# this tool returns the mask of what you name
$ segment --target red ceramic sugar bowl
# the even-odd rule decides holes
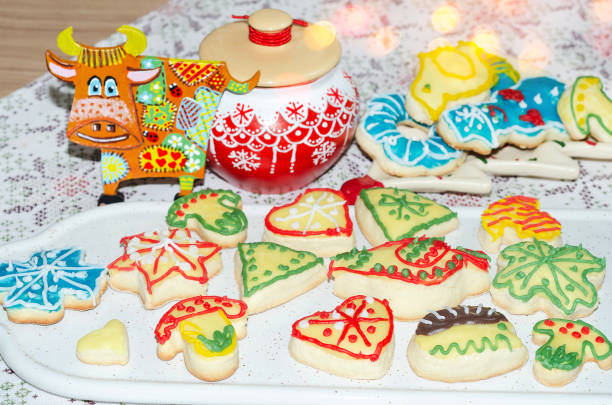
[[[272,9],[263,9],[246,16],[235,17],[236,21],[218,28],[205,37],[201,44],[199,54],[202,60],[224,60],[237,81],[251,77],[259,70],[261,74],[258,86],[246,95],[224,94],[219,105],[210,134],[208,154],[208,165],[229,182],[247,190],[262,193],[280,193],[300,188],[311,182],[327,170],[350,144],[358,123],[358,93],[348,74],[339,66],[341,47],[333,32],[331,25],[311,24],[293,18],[283,11]]]

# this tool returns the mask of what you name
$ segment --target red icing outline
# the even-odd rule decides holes
[[[348,202],[342,192],[329,188],[310,188],[312,189],[307,189],[299,195],[296,198],[293,202],[287,204],[272,208],[265,218],[265,227],[272,232],[280,235],[306,237],[308,236],[319,235],[338,236],[343,234],[349,236],[353,233],[353,224],[349,216]],[[334,228],[330,228],[320,231],[306,231],[308,232],[281,229],[271,224],[270,219],[271,215],[277,211],[297,204],[302,197],[306,194],[315,191],[322,191],[329,192],[338,196],[345,200],[345,202],[342,206],[344,210],[346,226],[344,227],[339,227],[339,232]]]
[[[347,299],[334,309],[343,317],[339,319],[331,319],[330,314],[334,311],[319,311],[295,321],[292,326],[292,337],[298,338],[328,349],[343,353],[358,359],[368,359],[371,361],[377,361],[383,348],[390,342],[393,335],[394,324],[392,312],[386,299],[382,301],[376,298],[372,299],[383,304],[386,309],[388,314],[388,318],[367,318],[359,316],[367,304],[365,295],[356,295]],[[389,322],[390,326],[387,336],[378,343],[373,353],[368,355],[359,353],[352,352],[339,346],[347,336],[350,329],[354,328],[368,347],[372,345],[367,338],[361,327],[360,322],[364,323],[385,322]],[[301,333],[297,328],[300,322],[307,319],[309,324],[333,324],[337,322],[344,322],[345,325],[336,345],[332,344],[324,343],[313,337],[307,336]],[[351,316],[347,315],[343,308],[349,306],[347,304],[359,299],[363,300]]]
[[[124,254],[110,263],[107,267],[109,269],[115,269],[119,271],[132,271],[137,270],[142,273],[146,283],[148,293],[152,295],[152,287],[156,284],[164,279],[174,272],[180,273],[185,279],[197,281],[201,284],[205,284],[208,280],[207,270],[205,262],[221,250],[221,247],[211,242],[199,241],[192,243],[174,243],[180,247],[184,247],[195,246],[199,249],[206,248],[214,248],[212,252],[205,256],[198,256],[197,261],[203,271],[202,277],[189,276],[177,266],[172,266],[163,275],[150,281],[148,273],[141,267],[140,261],[134,261],[130,264],[126,266],[119,266],[117,262],[130,260],[130,256],[127,252],[127,246],[130,240],[134,238],[139,238],[141,242],[147,242],[153,244],[160,242],[161,238],[155,239],[144,237],[144,233],[123,237],[120,242],[124,249]],[[154,263],[153,274],[157,274],[158,264],[161,257],[164,253],[166,249],[160,249],[160,253],[157,256]],[[190,238],[192,233],[187,229],[175,229],[170,231],[168,239],[172,239],[177,231],[185,231]],[[174,254],[178,256],[185,261],[191,264],[192,269],[197,266],[188,260],[178,251],[174,250]],[[151,251],[153,248],[144,248],[135,252],[140,254]],[[159,234],[156,230],[154,235],[159,236]]]
[[[154,331],[155,337],[159,344],[163,344],[170,339],[173,330],[178,326],[181,321],[197,316],[202,315],[216,311],[220,309],[224,312],[228,319],[239,319],[246,315],[247,305],[243,300],[232,299],[225,296],[197,296],[184,299],[178,302],[169,309],[160,319]],[[202,306],[204,310],[189,312],[189,307],[185,310],[189,313],[179,317],[174,317],[171,313],[175,311],[181,311],[180,306],[184,307],[193,300],[193,307],[198,306]],[[232,314],[228,313],[226,303],[229,303],[231,307],[239,306],[240,310],[237,314]],[[216,304],[206,308],[205,303],[212,303]],[[195,302],[202,299],[200,304]],[[216,301],[221,300],[221,302]]]
[[[397,241],[391,241],[367,250],[369,253],[379,249],[397,245],[395,252],[395,257],[409,268],[410,274],[407,278],[401,275],[403,268],[398,268],[394,273],[389,274],[385,266],[378,272],[372,268],[367,271],[353,269],[346,267],[334,267],[335,260],[331,260],[329,265],[328,278],[331,277],[334,271],[346,271],[358,274],[386,277],[417,285],[419,284],[428,286],[440,284],[452,275],[464,267],[464,263],[469,262],[473,264],[480,270],[488,272],[489,265],[488,260],[472,255],[467,252],[451,248],[450,246],[441,240],[435,240],[430,248],[425,252],[414,262],[410,262],[403,259],[399,253],[402,249],[415,242],[416,238],[410,238]],[[456,264],[453,270],[447,268],[445,262],[443,267],[435,265],[449,251],[454,254],[452,261]],[[440,277],[435,275],[436,269],[441,269],[444,274]],[[424,270],[427,274],[425,281],[418,276]],[[464,260],[460,261],[455,260],[457,254],[461,254]],[[423,237],[419,237],[418,242],[426,241],[429,238]]]

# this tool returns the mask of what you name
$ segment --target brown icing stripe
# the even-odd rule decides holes
[[[453,326],[463,324],[489,324],[508,321],[506,317],[492,308],[481,306],[465,306],[461,305],[453,308],[446,308],[441,310],[429,312],[419,323],[415,333],[418,335],[432,335],[450,328]]]

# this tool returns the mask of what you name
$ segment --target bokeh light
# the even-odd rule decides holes
[[[596,22],[603,23],[608,23],[612,22],[612,0],[592,0],[591,6]]]
[[[387,26],[382,28],[381,28],[368,38],[368,47],[371,53],[375,56],[384,56],[396,49],[400,41],[400,35],[394,26]]]
[[[427,50],[428,52],[440,47],[445,46],[450,46],[451,42],[447,39],[442,37],[439,37],[432,40],[428,43]]]
[[[372,22],[377,20],[375,12],[364,5],[356,4],[350,4],[336,11],[334,16],[333,23],[338,33],[349,36],[362,34],[366,32]]]
[[[547,66],[551,57],[550,50],[546,43],[539,37],[526,39],[523,47],[518,56],[519,70],[523,72],[533,72],[537,73],[538,70],[544,70]]]
[[[500,41],[498,36],[496,32],[491,28],[487,26],[481,26],[477,27],[472,36],[472,41],[475,43],[487,52],[493,54],[498,54],[501,48]]]
[[[303,38],[306,46],[314,50],[320,50],[332,44],[335,38],[335,28],[332,23],[325,21],[320,21],[310,25],[304,29]]]
[[[442,5],[435,9],[432,14],[431,19],[431,24],[435,30],[441,33],[448,33],[454,30],[457,26],[460,20],[460,12],[455,6],[446,4],[448,5]]]

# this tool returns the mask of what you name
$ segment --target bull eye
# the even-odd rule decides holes
[[[108,97],[115,97],[119,95],[118,92],[117,85],[115,79],[111,77],[107,77],[105,80],[105,95]]]
[[[97,76],[94,76],[89,80],[88,85],[88,95],[91,96],[97,96],[101,95],[102,89],[101,81],[100,80]]]

